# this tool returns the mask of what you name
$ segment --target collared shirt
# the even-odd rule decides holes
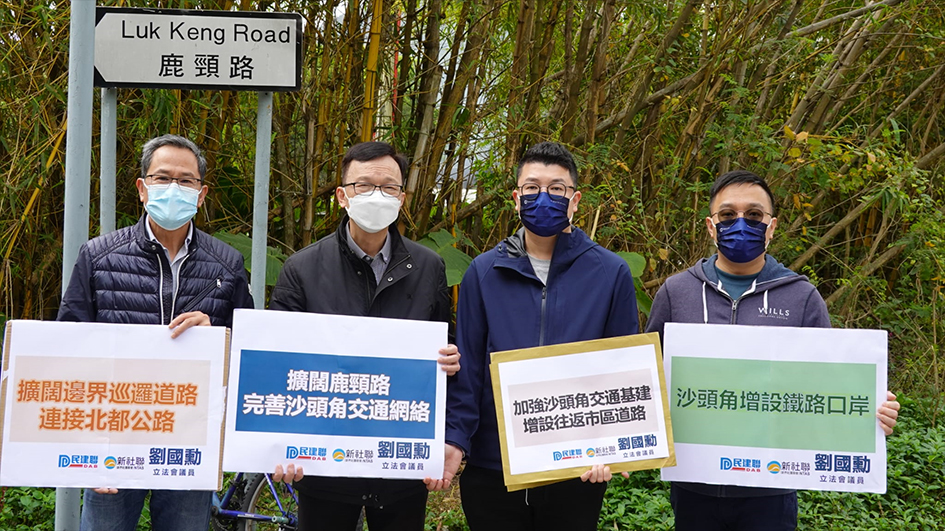
[[[352,236],[350,230],[347,230],[347,243],[351,251],[359,258],[363,260],[370,265],[375,276],[376,282],[379,284],[390,260],[391,246],[391,237],[385,237],[385,241],[377,255],[373,257],[369,256],[357,245]]]
[[[182,263],[188,254],[190,244],[192,240],[193,232],[193,224],[188,221],[188,232],[183,245],[172,261],[168,249],[157,239],[153,232],[148,219],[145,222],[146,231],[150,241],[158,243],[164,251],[171,268],[173,283],[173,293],[177,294],[179,275],[179,271]]]

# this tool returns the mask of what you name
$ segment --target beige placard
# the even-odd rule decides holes
[[[658,333],[651,333],[506,351],[492,353],[490,368],[494,393],[505,484],[510,491],[532,488],[578,477],[588,470],[591,466],[581,466],[548,471],[517,474],[512,474],[509,459],[509,431],[506,427],[499,368],[502,363],[611,350],[621,348],[648,345],[653,345],[656,365],[658,370],[659,397],[661,401],[668,448],[668,457],[613,463],[608,465],[613,473],[625,472],[675,466],[676,462],[668,400],[659,337]],[[601,389],[600,384],[627,379],[631,382],[643,376],[635,370],[586,378],[571,378],[580,386],[593,386],[596,378],[597,388]],[[556,442],[561,438],[545,433],[521,439],[512,443],[518,447]],[[510,393],[527,391],[528,386],[542,386],[560,379],[550,378],[544,382],[510,385]],[[654,393],[653,400],[658,394]]]
[[[225,332],[225,348],[223,372],[223,381],[222,383],[225,395],[229,378],[231,343],[232,330],[228,327]],[[217,486],[216,490],[222,490],[223,482],[223,471],[222,467],[223,459],[223,453],[225,441],[225,430],[226,432],[225,421],[220,425],[220,438],[218,464],[217,467],[218,473]],[[224,399],[224,419],[225,413],[226,402]]]

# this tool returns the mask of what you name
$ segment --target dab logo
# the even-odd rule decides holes
[[[117,461],[114,456],[109,456],[105,458],[104,463],[105,468],[110,470],[115,468],[117,465]]]
[[[341,449],[335,449],[332,454],[333,460],[337,462],[341,462],[345,460],[346,455],[345,451]]]
[[[773,474],[778,474],[781,470],[781,463],[777,461],[772,461],[767,464],[767,468],[770,473]]]
[[[743,458],[737,458],[721,457],[720,464],[720,469],[724,471],[753,472],[761,472],[761,460],[757,459]]]
[[[98,468],[98,455],[59,455],[58,462],[59,468]]]

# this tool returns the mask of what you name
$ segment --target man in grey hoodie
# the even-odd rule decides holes
[[[794,273],[765,252],[777,225],[774,198],[766,182],[756,174],[741,170],[727,173],[719,177],[711,188],[709,206],[710,216],[705,219],[709,235],[718,246],[718,253],[667,279],[655,296],[645,331],[663,333],[664,323],[671,322],[830,328],[829,314],[823,298],[805,276]],[[672,485],[671,496],[677,531],[792,531],[797,527],[797,496],[794,490],[676,482]],[[890,392],[887,400],[879,409],[877,415],[884,432],[889,435],[896,423],[899,406]]]

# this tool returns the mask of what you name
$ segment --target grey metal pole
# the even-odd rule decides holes
[[[251,268],[251,290],[256,308],[261,309],[265,308],[266,251],[268,220],[268,205],[269,193],[273,95],[272,92],[258,92],[258,98],[254,190]]]
[[[100,196],[100,235],[116,230],[116,169],[117,121],[117,88],[102,88],[101,93],[101,117]]]
[[[95,3],[84,0],[71,0],[69,67],[65,178],[65,204],[63,237],[62,292],[65,293],[80,246],[88,239],[89,231],[88,227],[89,215],[93,86]],[[80,488],[58,488],[56,492],[55,531],[79,531]]]

